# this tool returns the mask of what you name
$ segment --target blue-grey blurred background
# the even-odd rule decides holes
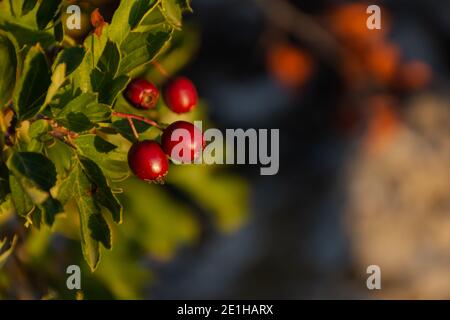
[[[236,233],[226,234],[207,227],[203,238],[196,246],[183,249],[170,263],[154,263],[157,277],[149,289],[149,296],[157,299],[178,298],[186,299],[207,298],[268,298],[283,299],[312,298],[450,298],[450,162],[449,73],[450,3],[446,1],[373,1],[369,3],[332,0],[308,1],[288,1],[194,0],[191,21],[201,32],[201,46],[195,59],[186,72],[195,80],[214,123],[221,128],[280,128],[280,170],[277,176],[260,176],[258,166],[238,166],[234,171],[248,178],[251,188],[251,208],[249,220]],[[363,10],[370,4],[381,5],[382,31],[369,31],[363,23],[368,16]],[[366,286],[366,268],[372,264],[381,266],[382,290],[369,291]]]

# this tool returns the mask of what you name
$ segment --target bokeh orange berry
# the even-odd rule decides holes
[[[431,67],[427,64],[419,60],[410,60],[412,61],[405,62],[400,68],[398,76],[398,85],[404,90],[408,90],[412,91],[422,89],[431,83],[433,75]]]
[[[384,95],[378,95],[368,99],[368,125],[365,140],[365,144],[369,152],[373,154],[379,154],[388,146],[398,132],[400,127],[400,118],[398,112],[395,107],[395,101],[392,97]]]
[[[305,84],[305,83],[311,76],[313,69],[313,59],[307,52],[295,46],[288,44],[277,44],[269,49],[267,55],[267,65],[268,71],[278,82],[287,87],[299,87]]]

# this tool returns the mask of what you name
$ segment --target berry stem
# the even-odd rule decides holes
[[[132,120],[133,119],[138,120],[144,122],[161,130],[162,130],[162,127],[154,121],[141,116],[136,115],[132,114],[125,113],[119,112],[113,112],[112,115],[118,117],[128,119],[128,121]],[[134,125],[132,125],[132,129],[136,130],[134,127]]]
[[[128,117],[127,119],[132,130],[133,134],[137,141],[138,139],[139,141],[139,135],[134,125],[133,120],[132,118]]]
[[[153,62],[152,60],[152,63],[157,70],[158,70],[160,74],[166,78],[169,78],[170,76],[168,72],[166,70],[158,61],[154,60]]]

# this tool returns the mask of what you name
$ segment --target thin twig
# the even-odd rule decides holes
[[[76,145],[71,142],[70,140],[64,138],[67,137],[60,132],[56,131],[50,131],[49,134],[53,137],[57,139],[74,149],[77,150],[77,149]]]
[[[70,138],[78,138],[79,136],[79,134],[64,127],[60,125],[55,121],[50,119],[49,122],[54,132],[61,134],[62,136],[66,136]]]
[[[168,72],[166,70],[159,62],[155,60],[156,61],[152,61],[152,63],[156,69],[160,72],[160,74],[166,78],[169,78],[170,76]]]
[[[119,112],[113,112],[112,115],[118,117],[128,119],[133,119],[138,120],[144,122],[161,130],[162,130],[162,128],[159,124],[154,121],[141,116],[136,115],[132,114],[125,113]]]
[[[137,141],[138,139],[139,141],[139,135],[134,125],[133,120],[132,118],[128,117],[127,119],[132,130],[133,134]]]

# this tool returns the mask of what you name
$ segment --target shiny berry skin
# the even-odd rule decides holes
[[[183,121],[178,121],[173,123],[165,129],[161,138],[161,141],[164,152],[175,161],[183,163],[190,163],[198,158],[205,146],[205,142],[203,134],[199,128],[189,122]],[[182,129],[180,131],[181,136],[176,136],[172,134],[178,129]],[[190,154],[184,156],[184,150],[190,150]],[[172,153],[176,146],[179,146],[173,154]],[[183,132],[182,130],[187,130]]]
[[[125,92],[125,95],[129,102],[137,108],[146,109],[154,109],[158,101],[160,95],[159,90],[155,85],[148,81],[144,79],[134,79],[128,86]]]
[[[138,178],[145,181],[162,183],[168,172],[169,166],[168,158],[158,143],[150,140],[144,140],[146,141],[137,142],[133,144],[128,153],[128,163],[131,170]]]
[[[164,88],[164,99],[167,106],[174,112],[179,114],[188,112],[192,110],[197,104],[198,100],[198,96],[196,88],[192,81],[185,77],[179,77],[169,81]]]

